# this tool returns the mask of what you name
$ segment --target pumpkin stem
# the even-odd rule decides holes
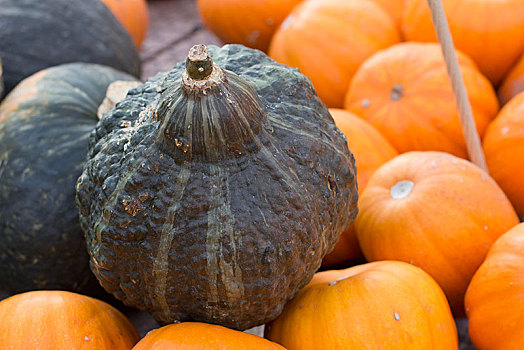
[[[397,101],[400,100],[403,95],[403,85],[399,84],[395,84],[392,89],[391,94],[391,98],[393,101]]]
[[[186,70],[189,76],[194,80],[201,80],[205,79],[210,76],[213,70],[213,62],[209,54],[205,45],[201,44],[200,45],[196,45],[191,48],[186,59]]]
[[[204,92],[209,88],[216,86],[224,82],[225,76],[224,71],[213,62],[209,54],[205,45],[202,44],[196,45],[191,48],[186,59],[186,72],[183,74],[182,81],[183,86],[188,90]]]
[[[408,196],[411,192],[414,186],[413,182],[408,180],[404,180],[396,183],[390,190],[390,194],[393,199],[399,200],[404,198]]]

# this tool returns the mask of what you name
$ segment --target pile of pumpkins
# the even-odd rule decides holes
[[[520,0],[442,0],[456,48],[458,60],[489,170],[485,171],[468,161],[468,154],[446,66],[433,29],[427,0],[196,0],[203,24],[225,43],[234,43],[261,50],[278,62],[295,68],[308,77],[339,130],[343,132],[357,168],[358,212],[355,222],[343,231],[333,250],[322,258],[322,268],[285,306],[280,316],[265,325],[265,338],[202,322],[182,322],[155,329],[140,340],[137,332],[121,312],[103,301],[67,290],[98,296],[103,292],[88,270],[88,262],[75,203],[75,185],[83,167],[89,133],[103,135],[104,119],[98,122],[97,112],[111,83],[118,80],[136,82],[140,72],[139,48],[147,30],[148,21],[146,1],[98,1],[46,0],[45,4],[32,0],[0,0],[0,31],[0,54],[7,97],[0,105],[0,221],[0,264],[11,267],[0,269],[0,289],[20,290],[43,289],[15,295],[0,302],[0,348],[59,348],[162,349],[166,348],[289,349],[458,349],[456,318],[468,317],[470,339],[478,349],[524,349],[524,334],[520,329],[524,311],[521,300],[524,290],[524,225],[524,189],[517,175],[524,171],[524,2]],[[22,243],[39,246],[28,257],[25,250],[2,250],[2,244],[11,247]],[[52,275],[34,270],[45,261],[52,261]],[[139,202],[123,207],[135,215],[142,210]],[[23,38],[9,34],[23,22]],[[138,88],[128,94],[145,96],[151,92]],[[52,192],[58,181],[63,191]],[[55,48],[57,35],[61,35],[60,47]],[[48,331],[51,323],[60,333]]]

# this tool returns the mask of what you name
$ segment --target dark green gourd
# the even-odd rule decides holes
[[[353,220],[357,211],[357,194],[354,161],[343,135],[336,127],[326,107],[320,102],[309,80],[295,69],[277,63],[261,52],[238,45],[208,48],[212,61],[203,45],[191,48],[186,64],[178,64],[171,72],[160,74],[136,89],[99,123],[91,136],[87,162],[77,184],[77,200],[91,258],[91,266],[103,287],[128,305],[150,311],[160,323],[189,320],[216,323],[238,329],[245,329],[274,319],[289,299],[312,278],[324,255],[332,249],[340,234]]]
[[[140,77],[140,60],[137,49],[128,33],[107,7],[99,0],[0,0],[0,55],[3,61],[6,93],[14,88],[21,80],[42,69],[61,64],[75,62],[94,63],[109,66],[130,74],[136,77]]]
[[[5,99],[0,106],[0,290],[8,290],[12,293],[36,289],[61,289],[88,292],[90,280],[98,285],[89,268],[89,260],[75,202],[75,183],[80,174],[87,150],[89,135],[97,123],[97,109],[104,98],[108,85],[115,80],[132,80],[131,76],[108,67],[91,64],[66,64],[38,72],[20,83]]]

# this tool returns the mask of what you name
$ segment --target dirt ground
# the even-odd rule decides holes
[[[190,48],[196,44],[207,44],[221,45],[221,42],[211,33],[205,29],[199,17],[195,2],[195,0],[159,0],[155,1],[149,1],[150,17],[150,25],[148,34],[141,50],[141,56],[143,63],[142,79],[145,80],[159,72],[169,70],[177,63],[185,59]]]

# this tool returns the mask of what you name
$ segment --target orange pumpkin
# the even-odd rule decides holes
[[[493,84],[498,85],[503,78],[517,61],[524,50],[524,0],[442,0],[452,34],[455,47],[470,56],[479,67],[481,72],[490,79]],[[420,41],[424,42],[437,40],[431,18],[427,0],[405,0],[401,26],[404,38],[409,41]]]
[[[377,128],[400,153],[415,150],[429,150],[442,151],[466,158],[467,150],[451,85],[440,46],[435,43],[401,43],[379,52],[364,62],[355,75],[352,81],[345,99],[344,107],[365,119]],[[495,91],[488,80],[478,71],[474,63],[464,54],[457,52],[459,63],[472,107],[478,131],[481,136],[487,125],[495,116],[499,107]]]
[[[524,222],[511,229],[497,240],[491,248],[485,260],[475,274],[467,290],[465,301],[466,311],[469,321],[469,334],[474,345],[479,349],[505,350],[510,349],[524,349],[524,333],[521,328],[524,321],[524,303],[522,302],[524,293]]]
[[[102,0],[129,33],[138,49],[139,49],[147,34],[149,23],[149,15],[147,1],[145,0]]]
[[[359,194],[364,189],[372,173],[385,162],[395,157],[398,153],[384,137],[369,123],[350,112],[340,109],[329,109],[336,125],[345,135],[347,139],[348,147],[355,157],[355,164],[357,168],[357,181]],[[349,264],[354,261],[358,261],[363,259],[362,253],[359,247],[353,225],[351,225],[346,231],[342,233],[339,240],[332,251],[323,258],[322,267],[342,266]]]
[[[405,0],[371,0],[383,8],[392,18],[399,29],[400,31],[400,26],[403,10],[403,1]]]
[[[285,350],[282,346],[258,336],[230,329],[222,326],[195,322],[183,322],[185,323],[171,324],[151,331],[141,340],[136,345],[132,350],[169,350],[173,349],[182,350],[213,350],[217,349],[226,350],[228,349],[233,350],[239,349],[246,350]]]
[[[129,350],[139,339],[136,330],[126,317],[116,309],[108,304],[97,299],[74,293],[62,291],[33,291],[15,295],[0,302],[0,349],[58,349]]]
[[[342,107],[344,95],[352,76],[363,61],[377,51],[400,41],[398,30],[389,15],[383,9],[373,2],[368,0],[310,0],[297,5],[274,35],[269,48],[269,55],[276,60],[290,66],[298,67],[300,71],[311,79],[316,90],[321,99],[330,107]]]
[[[456,327],[445,296],[435,281],[428,274],[416,267],[399,261],[380,261],[357,266],[342,270],[325,271],[316,274],[310,283],[299,292],[296,297],[286,305],[282,314],[266,328],[266,337],[285,346],[288,350],[347,349],[427,349],[457,349],[458,344]]]
[[[524,174],[524,92],[521,92],[507,103],[495,119],[488,127],[483,140],[483,147],[490,175],[494,178],[510,199],[520,216],[524,218],[524,188],[520,174]]]
[[[357,235],[361,249],[368,260],[397,260],[411,263],[422,268],[436,280],[447,295],[451,308],[457,317],[464,315],[463,301],[467,286],[474,273],[482,262],[489,248],[496,239],[510,228],[518,223],[518,218],[511,204],[499,186],[482,170],[466,160],[441,152],[409,152],[400,155],[377,169],[370,179],[359,200],[360,209],[355,225]]]
[[[266,52],[273,34],[278,27],[295,6],[304,0],[197,0],[197,5],[201,16],[206,27],[225,43],[237,43]]]
[[[501,104],[505,104],[513,97],[524,90],[524,54],[518,63],[512,68],[510,72],[505,78],[503,82],[500,86],[498,90],[498,94]]]

